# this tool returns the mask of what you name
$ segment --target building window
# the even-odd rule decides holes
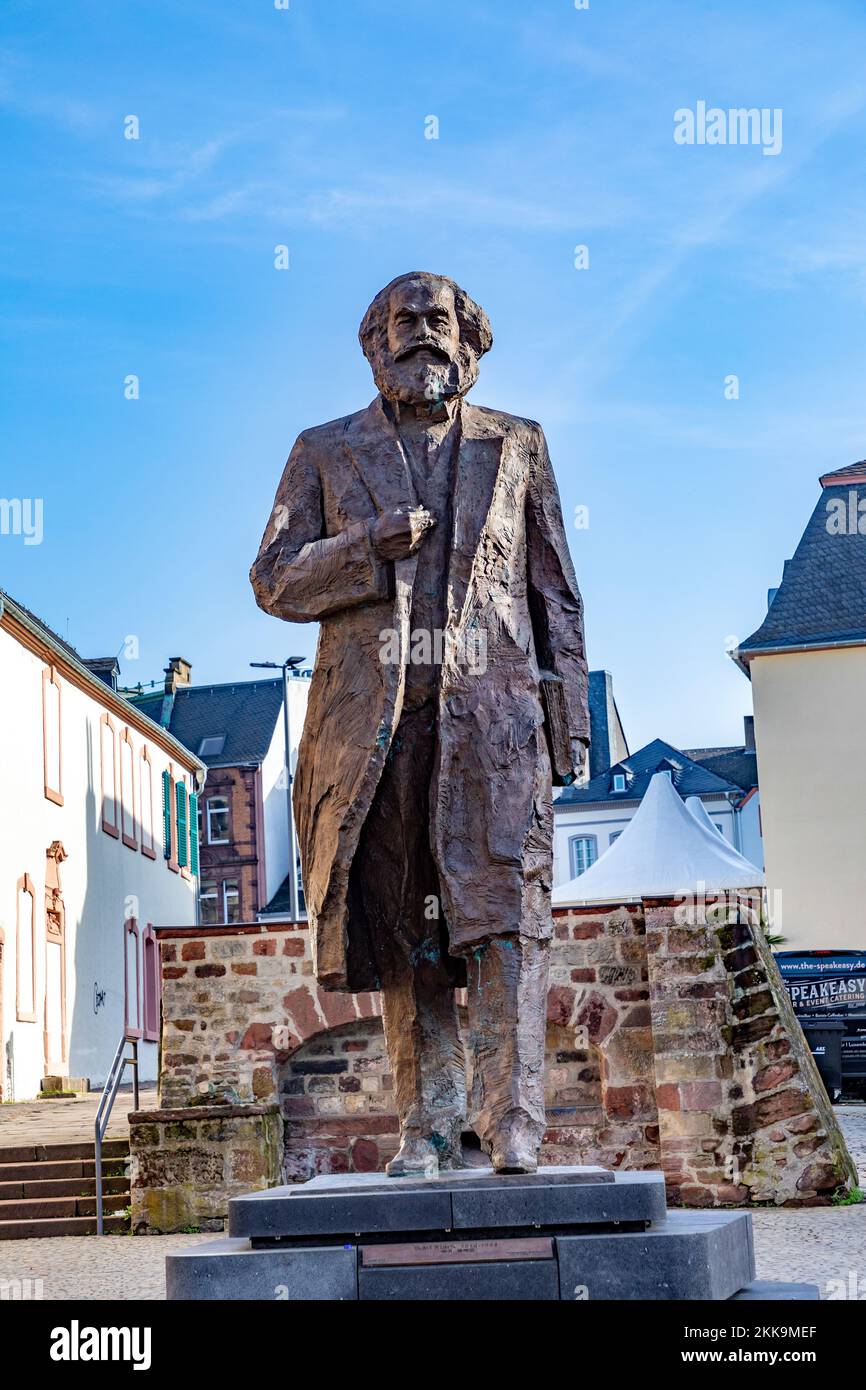
[[[236,923],[240,921],[240,900],[238,884],[236,880],[224,880],[223,885],[223,897],[224,919],[225,923]]]
[[[124,992],[125,996],[124,1031],[126,1037],[138,1039],[142,1037],[141,1018],[141,986],[140,947],[138,926],[136,918],[127,918],[124,922]]]
[[[207,811],[207,834],[208,844],[230,844],[229,815],[229,800],[223,796],[215,796],[207,799],[206,805]]]
[[[61,705],[61,692],[60,681],[56,668],[52,666],[44,669],[42,675],[43,722],[44,786],[44,796],[57,805],[63,805],[62,784]]]
[[[201,883],[199,899],[200,903],[200,917],[202,925],[213,925],[218,923],[220,918],[219,903],[219,889],[216,881],[208,880]]]
[[[139,766],[139,795],[141,850],[143,854],[152,859],[156,858],[153,821],[153,792],[152,765],[147,747],[143,746],[140,753]]]
[[[570,859],[572,876],[577,877],[584,873],[597,860],[597,836],[572,837],[569,842]]]
[[[119,748],[120,758],[120,802],[122,842],[129,848],[137,851],[138,845],[136,838],[134,768],[135,764],[133,744],[129,729],[125,728],[121,736]]]
[[[238,880],[206,880],[202,882],[199,898],[200,904],[200,917],[202,925],[219,925],[240,922],[240,900]]]
[[[36,948],[35,933],[36,927],[34,887],[29,875],[25,874],[17,882],[16,940],[16,1012],[18,1021],[36,1023]]]
[[[147,924],[142,937],[143,971],[143,1036],[146,1041],[159,1041],[159,1009],[160,987],[159,952],[157,939],[152,924]]]
[[[626,778],[624,774],[620,773],[614,773],[612,780],[612,793],[623,793],[626,789]]]
[[[204,737],[200,742],[197,754],[201,757],[216,757],[222,754],[224,750],[227,735],[208,736]]]
[[[120,832],[118,822],[116,737],[114,725],[109,715],[103,714],[100,723],[100,743],[102,802],[102,829],[115,838],[119,838]]]
[[[181,779],[175,785],[175,797],[177,861],[180,867],[186,871],[189,860],[188,794],[185,781]]]
[[[176,785],[171,764],[162,774],[164,856],[172,872],[179,872],[178,853],[177,798]]]
[[[611,833],[609,837],[609,845],[612,845],[619,837],[622,833],[622,831],[617,831]]]

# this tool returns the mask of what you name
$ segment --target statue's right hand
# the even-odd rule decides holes
[[[427,532],[436,524],[435,519],[429,511],[420,507],[404,511],[398,510],[383,514],[372,525],[371,537],[374,548],[381,559],[398,560],[405,559],[416,551]]]

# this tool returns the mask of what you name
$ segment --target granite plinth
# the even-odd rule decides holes
[[[730,1297],[732,1301],[807,1301],[820,1299],[820,1292],[816,1284],[754,1280]]]
[[[598,1300],[727,1300],[756,1277],[750,1214],[744,1212],[673,1210],[660,1223],[641,1233],[558,1235],[556,1241],[563,1298]]]
[[[814,1297],[812,1287],[756,1283],[750,1214],[736,1211],[666,1211],[661,1173],[552,1168],[530,1175],[495,1176],[489,1169],[462,1170],[433,1178],[388,1180],[377,1174],[321,1177],[306,1184],[251,1194],[230,1202],[231,1237],[167,1256],[167,1292],[169,1299],[406,1300],[711,1300]]]
[[[229,1205],[229,1233],[257,1242],[281,1240],[391,1237],[397,1234],[567,1228],[628,1225],[638,1229],[663,1218],[665,1211],[664,1181],[661,1173],[615,1173],[599,1168],[541,1168],[536,1174],[497,1176],[489,1169],[459,1170],[429,1178],[387,1180],[379,1174],[320,1177],[302,1185],[269,1189],[232,1200]]]
[[[357,1251],[355,1246],[301,1247],[284,1246],[263,1251],[253,1249],[248,1240],[224,1238],[168,1254],[166,1258],[166,1295],[168,1300],[223,1301],[231,1300],[344,1301],[358,1299]]]

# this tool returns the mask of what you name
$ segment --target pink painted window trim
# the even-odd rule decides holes
[[[142,936],[143,984],[142,1014],[143,1036],[146,1041],[159,1041],[161,978],[158,941],[152,925],[148,922]]]
[[[141,1019],[141,954],[140,939],[137,921],[135,918],[129,918],[124,921],[123,949],[124,953],[124,1036],[130,1039],[138,1039],[142,1038]],[[130,1020],[130,996],[128,936],[133,936],[135,940],[135,999],[136,1003],[135,1026]]]

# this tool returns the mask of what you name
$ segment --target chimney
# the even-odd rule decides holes
[[[754,751],[756,747],[755,741],[754,720],[754,715],[746,715],[744,718],[744,745],[746,750]]]
[[[179,687],[188,687],[191,682],[191,663],[180,657],[171,657],[165,671],[164,693],[172,696]]]

